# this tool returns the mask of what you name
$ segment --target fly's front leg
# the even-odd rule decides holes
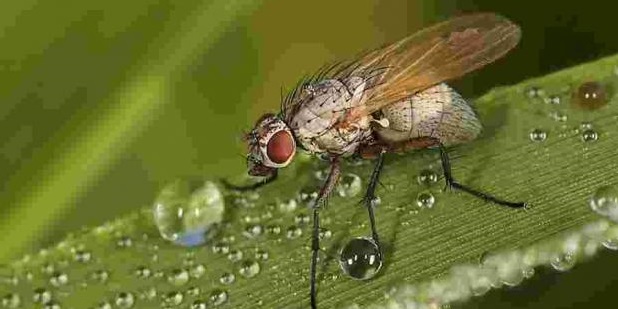
[[[454,180],[451,171],[450,161],[448,155],[447,151],[442,143],[439,143],[439,147],[441,156],[441,160],[444,173],[445,180],[448,187],[460,190],[467,193],[477,197],[496,204],[513,208],[522,208],[526,206],[526,203],[522,202],[512,202],[500,199],[494,196],[487,193],[482,192],[461,184]]]
[[[243,192],[256,190],[263,186],[268,184],[272,182],[277,178],[278,174],[276,170],[272,173],[273,174],[267,176],[263,179],[255,183],[247,185],[235,185],[231,183],[225,179],[221,179],[222,184],[228,189],[231,190]]]
[[[316,279],[317,261],[320,247],[319,244],[319,233],[320,229],[319,216],[319,210],[321,206],[326,204],[329,196],[333,190],[340,176],[340,161],[339,157],[332,157],[331,160],[330,170],[326,180],[319,192],[319,194],[312,208],[313,214],[313,220],[312,243],[311,247],[312,251],[311,265],[310,268],[310,296],[311,308],[316,309],[317,307],[316,297],[317,293],[316,288]]]
[[[382,258],[382,247],[379,240],[379,236],[377,230],[375,220],[374,210],[375,192],[376,187],[379,182],[379,177],[383,166],[384,158],[386,151],[387,150],[383,149],[378,153],[378,158],[369,182],[366,193],[363,199],[363,202],[367,209],[370,221],[370,225],[372,234],[372,238],[378,248],[379,253]]]

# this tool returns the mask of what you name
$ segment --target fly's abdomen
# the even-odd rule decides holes
[[[418,93],[405,100],[389,105],[381,110],[383,115],[389,122],[388,127],[377,127],[376,131],[379,137],[387,143],[393,143],[405,141],[421,137],[431,137],[436,138],[446,145],[463,143],[474,139],[481,132],[481,125],[472,109],[463,98],[448,85],[441,83]]]
[[[326,152],[343,155],[349,155],[354,153],[361,142],[368,138],[371,133],[368,116],[352,124],[344,126],[338,126],[348,110],[363,103],[363,95],[365,83],[361,77],[351,77],[343,81],[332,79],[324,80],[306,87],[303,101],[298,103],[299,107],[295,112],[288,124],[292,129],[297,139],[305,149],[313,153],[321,153]]]

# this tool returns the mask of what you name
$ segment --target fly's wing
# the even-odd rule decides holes
[[[350,117],[364,116],[379,110],[385,106],[398,101],[438,83],[461,76],[484,66],[503,56],[519,42],[521,35],[520,27],[503,17],[490,13],[478,13],[454,18],[432,26],[385,47],[371,52],[348,64],[336,74],[340,76],[363,76],[368,82],[366,93],[367,97],[366,104],[351,112]]]

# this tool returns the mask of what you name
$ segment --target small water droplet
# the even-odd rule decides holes
[[[85,250],[76,250],[74,253],[74,260],[81,263],[87,263],[91,260],[91,256],[92,257],[90,252]]]
[[[194,278],[200,278],[205,274],[206,270],[205,266],[202,264],[196,264],[198,265],[194,265],[190,270],[190,276]]]
[[[608,103],[608,95],[605,86],[598,82],[594,81],[590,82],[587,82],[580,85],[574,95],[573,101],[575,105],[579,107],[584,109],[593,110],[602,107]]]
[[[56,272],[53,273],[51,279],[50,277],[50,282],[52,285],[57,287],[62,286],[68,283],[68,275],[65,273],[56,271]]]
[[[100,309],[112,309],[112,304],[107,301],[102,301],[104,302],[100,302],[95,308]]]
[[[277,235],[279,235],[281,232],[281,227],[277,225],[270,225],[268,226],[267,226],[266,230],[268,234]]]
[[[353,197],[357,195],[361,192],[362,188],[361,178],[357,175],[350,173],[346,173],[348,174],[343,175],[338,185],[337,190],[339,196],[344,197]]]
[[[546,98],[545,97],[545,102],[549,104],[560,104],[561,102],[561,98],[558,96],[553,95],[555,96],[550,96]]]
[[[122,236],[117,239],[116,244],[119,248],[127,248],[132,247],[133,243],[132,239],[130,237],[126,236]]]
[[[228,295],[226,291],[221,289],[217,289],[212,291],[209,297],[210,303],[215,306],[221,305],[225,303],[228,299]]]
[[[96,281],[101,283],[105,283],[108,279],[109,277],[109,273],[105,270],[97,270],[92,273],[92,279]]]
[[[164,303],[169,306],[170,305],[174,306],[179,305],[184,301],[184,297],[183,293],[177,291],[174,291],[167,293],[164,298]]]
[[[46,303],[43,308],[46,309],[61,309],[61,308],[60,304],[54,301],[49,301],[51,302]]]
[[[593,211],[618,223],[618,186],[612,185],[610,186],[603,186],[597,189],[592,196],[589,203]]]
[[[37,288],[34,290],[33,297],[33,302],[43,304],[47,303],[52,300],[52,295],[51,291],[48,290],[43,288]]]
[[[244,233],[243,231],[243,235],[249,238],[253,238],[257,237],[261,235],[263,231],[263,227],[261,225],[257,224],[251,224],[246,227]]]
[[[575,265],[576,261],[574,254],[569,252],[565,252],[565,253],[560,254],[553,257],[550,262],[551,265],[555,270],[563,272],[569,270]]]
[[[219,279],[220,283],[221,283],[225,285],[229,285],[235,282],[235,275],[232,273],[223,273]]]
[[[547,137],[547,132],[543,130],[539,129],[534,129],[529,133],[529,137],[531,141],[538,142],[545,141]]]
[[[14,293],[8,293],[1,299],[0,304],[1,304],[3,308],[18,308],[21,304],[21,299],[19,295]]]
[[[568,119],[567,115],[559,111],[553,111],[549,113],[549,117],[556,121],[562,122],[566,122]]]
[[[606,231],[604,240],[602,241],[602,245],[606,248],[610,250],[614,250],[614,251],[618,250],[618,227],[614,226],[612,226]]]
[[[240,261],[243,257],[243,252],[239,250],[231,250],[228,255],[227,257],[230,261],[235,262]]]
[[[256,249],[255,254],[255,258],[259,260],[268,260],[269,256],[268,252],[262,249]]]
[[[201,292],[201,289],[198,287],[194,286],[187,289],[187,295],[195,297],[199,296]]]
[[[299,215],[295,216],[295,223],[299,225],[305,225],[310,222],[309,216],[308,216],[305,214],[297,214]]]
[[[598,134],[595,130],[591,129],[586,129],[588,130],[583,131],[581,137],[583,142],[592,142],[597,140],[598,138]]]
[[[190,308],[193,309],[206,309],[207,307],[207,303],[201,300],[197,300],[192,303]]]
[[[324,228],[322,228],[319,235],[320,239],[328,239],[332,237],[332,231],[328,229]]]
[[[229,245],[223,242],[218,242],[212,246],[213,253],[221,254],[225,254],[229,253]]]
[[[435,197],[429,192],[422,192],[417,195],[417,197],[416,202],[419,207],[424,208],[432,208],[435,202]]]
[[[251,278],[257,275],[260,271],[260,266],[256,261],[246,260],[241,263],[239,270],[239,274],[247,278]]]
[[[279,203],[279,210],[283,212],[292,212],[297,209],[298,204],[295,199],[291,199],[286,202],[283,202]]]
[[[181,286],[186,284],[189,280],[189,274],[187,270],[183,269],[173,269],[168,276],[168,282],[176,286]]]
[[[294,239],[300,237],[302,234],[302,229],[299,227],[295,226],[291,226],[287,228],[286,233],[286,237],[290,239]]]
[[[377,245],[371,238],[359,237],[351,240],[345,245],[340,254],[340,266],[344,273],[355,279],[364,280],[374,277],[382,267],[382,259]]]
[[[531,87],[527,89],[526,90],[526,95],[530,98],[536,98],[540,97],[544,95],[544,90],[538,87]]]
[[[438,175],[437,173],[430,169],[422,169],[417,177],[417,180],[420,185],[424,185],[429,186],[437,182],[438,180]]]
[[[197,246],[203,244],[211,238],[222,219],[224,210],[224,198],[218,187],[212,181],[197,182],[177,180],[164,187],[155,201],[153,210],[154,220],[162,237],[182,246]]]
[[[144,266],[140,266],[136,269],[135,273],[137,277],[142,278],[148,278],[150,277],[152,273],[150,269],[148,267]]]
[[[132,308],[135,302],[135,299],[133,294],[128,292],[121,292],[117,294],[115,299],[115,303],[118,308],[122,308],[124,309],[128,308]]]

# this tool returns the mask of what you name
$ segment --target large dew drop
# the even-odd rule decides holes
[[[378,273],[382,266],[382,258],[378,246],[372,239],[361,237],[359,238],[355,238],[349,241],[342,250],[340,256],[340,266],[344,273],[355,279],[362,280],[366,280],[372,278]]]
[[[217,225],[221,222],[224,210],[224,199],[221,192],[214,183],[209,181],[196,183],[189,181],[179,180],[166,185],[155,201],[153,213],[155,222],[162,237],[177,244],[185,246],[197,246],[203,244],[212,237]]]
[[[613,221],[618,222],[618,186],[603,186],[596,190],[592,196],[590,200],[590,206],[592,210],[601,215]]]

